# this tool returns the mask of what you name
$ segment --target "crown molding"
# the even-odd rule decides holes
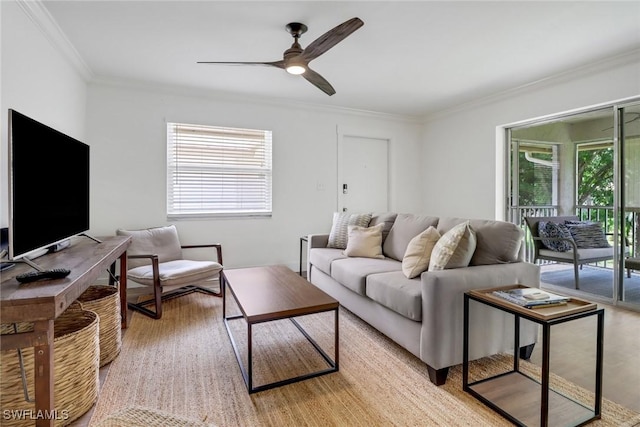
[[[329,114],[344,114],[414,124],[422,124],[422,118],[417,116],[395,114],[337,106],[309,103],[287,99],[244,94],[208,89],[197,88],[146,81],[99,76],[95,76],[89,84],[109,87],[130,89],[179,96],[187,96],[196,98],[230,102],[258,104],[267,106],[290,109],[298,109],[308,111],[321,112]]]
[[[94,74],[79,53],[71,43],[41,0],[15,0],[19,6],[46,38],[87,82],[93,78]]]
[[[633,49],[600,60],[551,75],[547,77],[534,81],[509,89],[464,103],[433,113],[428,113],[423,116],[422,122],[425,123],[458,113],[499,102],[517,96],[522,95],[578,78],[604,71],[621,66],[636,63],[640,64],[640,49]]]

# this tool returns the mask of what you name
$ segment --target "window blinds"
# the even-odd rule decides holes
[[[168,216],[209,216],[213,214],[234,215],[270,215],[272,207],[272,131],[229,128],[173,123],[167,123],[167,204]]]

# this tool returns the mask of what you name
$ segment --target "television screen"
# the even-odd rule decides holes
[[[9,255],[11,259],[16,259],[36,250],[46,248],[88,230],[89,226],[89,146],[14,110],[9,110],[9,198]]]

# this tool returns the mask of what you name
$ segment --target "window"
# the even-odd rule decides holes
[[[271,215],[272,205],[272,131],[229,128],[173,123],[167,123],[167,213],[169,217],[207,217],[219,215],[232,216]]]

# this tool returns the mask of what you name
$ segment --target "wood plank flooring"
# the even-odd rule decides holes
[[[634,410],[640,413],[640,331],[640,313],[606,304],[598,304],[605,309],[603,380],[603,396],[608,399]],[[594,390],[595,380],[595,345],[596,321],[595,316],[554,326],[551,329],[551,371],[572,382],[589,390]],[[537,344],[530,361],[541,366],[541,345]]]

